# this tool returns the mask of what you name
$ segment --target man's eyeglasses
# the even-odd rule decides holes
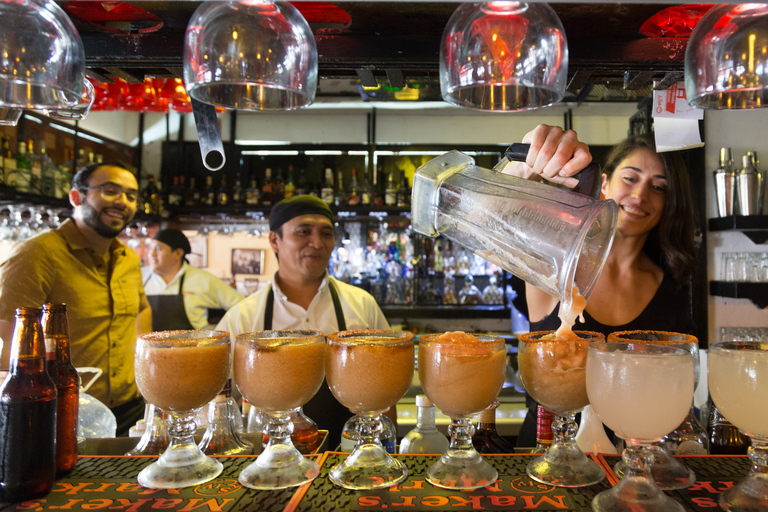
[[[117,198],[123,194],[125,194],[126,200],[132,203],[136,202],[138,198],[138,191],[129,189],[127,190],[116,184],[111,182],[106,182],[101,184],[87,187],[83,190],[90,190],[100,188],[102,197],[106,199],[113,199]]]

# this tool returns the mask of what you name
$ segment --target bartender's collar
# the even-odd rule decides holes
[[[166,286],[170,286],[176,282],[181,276],[184,273],[185,269],[186,262],[182,261],[182,265],[178,272],[177,273],[170,282],[166,284]],[[159,274],[153,271],[153,275],[154,274],[164,280],[162,276]]]
[[[282,291],[279,286],[277,277],[279,273],[276,271],[274,275],[271,283],[273,291],[275,295],[280,297],[284,301],[288,300],[286,295]],[[322,292],[324,290],[328,288],[329,278],[329,274],[326,269],[325,275],[318,289],[318,292]]]

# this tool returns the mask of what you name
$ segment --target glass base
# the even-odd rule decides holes
[[[690,487],[695,481],[695,473],[690,469],[676,459],[660,446],[652,445],[650,450],[653,455],[654,461],[650,469],[652,477],[656,483],[664,491],[684,489]],[[619,478],[623,477],[626,470],[626,465],[623,459],[614,465],[614,472]]]
[[[451,489],[474,489],[493,484],[498,478],[498,472],[474,449],[464,450],[449,449],[446,454],[442,455],[439,460],[430,467],[426,474],[426,480],[436,487]]]
[[[216,460],[206,456],[194,445],[195,450],[185,448],[181,450],[171,447],[163,453],[158,460],[145,468],[138,474],[138,483],[146,488],[161,489],[180,488],[202,484],[215,478],[223,471],[223,465]]]
[[[319,475],[319,467],[317,463],[304,457],[292,444],[277,444],[272,447],[268,444],[254,462],[241,471],[238,481],[245,487],[264,490],[279,489],[297,486],[310,482]]]
[[[555,443],[550,446],[546,453],[530,462],[526,469],[528,476],[535,481],[558,487],[582,487],[595,484],[603,480],[605,476],[604,470],[595,462],[584,454],[575,442],[569,443]]]
[[[404,481],[408,475],[408,470],[404,464],[390,456],[382,446],[377,444],[358,444],[346,459],[332,468],[329,472],[329,477],[335,484],[347,489],[356,490],[364,490],[386,488]]]
[[[740,512],[751,512],[764,511],[768,510],[768,474],[758,473],[750,473],[740,482],[735,486],[721,493],[719,499],[719,503],[722,508],[727,511]]]
[[[636,512],[640,510],[644,512],[685,512],[684,507],[662,492],[656,484],[648,479],[640,477],[624,477],[614,488],[601,492],[592,499],[592,508],[594,512]]]

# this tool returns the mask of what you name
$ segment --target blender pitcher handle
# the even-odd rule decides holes
[[[589,196],[599,200],[601,184],[600,175],[601,177],[601,168],[599,164],[593,161],[586,167],[578,173],[572,176],[580,182],[571,189],[574,192]],[[520,143],[514,143],[509,146],[505,152],[505,158],[510,161],[516,161],[525,162],[530,147],[530,144]]]

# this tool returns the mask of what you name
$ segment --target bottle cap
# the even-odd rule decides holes
[[[416,397],[416,402],[417,407],[430,407],[434,405],[425,394],[418,394]]]

